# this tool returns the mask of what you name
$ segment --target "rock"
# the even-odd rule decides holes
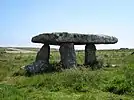
[[[113,67],[117,67],[118,66],[114,64],[110,65]]]
[[[60,49],[59,49],[61,57],[61,62],[64,68],[69,68],[77,66],[76,65],[76,56],[74,48],[74,44],[72,43],[64,43],[60,45]]]
[[[28,74],[37,74],[42,73],[47,71],[49,66],[48,65],[45,61],[41,60],[39,60],[31,64],[24,67],[24,68]]]
[[[134,52],[132,52],[131,55],[134,55]]]
[[[19,69],[24,69],[26,67],[24,66],[23,66]]]
[[[91,66],[95,64],[96,62],[96,49],[95,44],[113,44],[118,42],[118,39],[116,37],[104,35],[85,34],[72,33],[62,32],[55,33],[57,32],[53,33],[44,33],[36,36],[32,38],[32,42],[37,43],[42,43],[44,44],[40,50],[37,54],[35,62],[31,64],[24,67],[24,71],[25,70],[28,72],[26,73],[35,74],[42,73],[44,72],[51,71],[55,68],[52,66],[50,68],[49,62],[50,50],[50,46],[48,45],[60,45],[60,49],[59,49],[61,57],[61,63],[63,68],[69,68],[76,67],[76,56],[74,48],[74,45],[85,45],[86,43],[85,50],[85,65],[91,65]]]
[[[62,43],[74,43],[76,45],[80,45],[92,43],[93,44],[113,44],[118,42],[118,39],[116,37],[104,35],[100,35],[88,34],[79,34],[75,33],[59,32],[55,33],[57,32],[53,33],[44,33],[36,36],[32,38],[32,42],[37,43],[44,43],[42,44],[46,43],[52,45],[60,45]]]
[[[91,66],[96,63],[96,48],[94,44],[86,44],[85,49],[85,65],[91,65]]]
[[[40,50],[37,54],[36,59],[36,61],[41,60],[45,61],[48,65],[49,64],[49,60],[50,52],[50,46],[48,44],[44,44]]]

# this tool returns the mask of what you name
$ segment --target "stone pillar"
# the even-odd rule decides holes
[[[86,44],[85,49],[85,65],[91,65],[92,66],[96,61],[96,48],[94,44]]]
[[[67,68],[76,67],[76,56],[74,48],[74,44],[72,43],[63,43],[60,45],[60,49],[59,49],[61,57],[61,62],[64,68]]]
[[[31,64],[24,67],[26,68],[24,68],[27,72],[29,74],[37,74],[45,72],[47,72],[49,68],[49,60],[50,50],[50,46],[48,44],[44,44],[40,50],[37,54],[35,62],[34,62]]]
[[[46,62],[48,64],[49,64],[49,60],[50,52],[50,48],[49,44],[44,44],[40,50],[37,54],[36,59],[36,61],[42,60]]]

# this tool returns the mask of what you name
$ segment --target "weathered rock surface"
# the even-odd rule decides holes
[[[40,43],[54,45],[58,45],[62,43],[74,43],[75,45],[79,44],[78,45],[90,43],[95,44],[113,44],[118,42],[118,39],[116,37],[104,35],[100,35],[88,34],[80,34],[74,33],[60,32],[57,32],[53,33],[44,33],[36,36],[32,38],[32,42],[36,43]]]
[[[61,62],[64,68],[69,68],[77,66],[76,65],[76,56],[74,48],[74,44],[72,43],[64,43],[60,45],[60,49],[59,49],[61,57]]]
[[[49,64],[49,60],[50,52],[50,46],[48,44],[44,44],[40,50],[37,54],[36,59],[36,61],[41,60],[42,60]]]
[[[96,63],[96,48],[94,44],[86,44],[85,49],[85,65],[91,65],[91,66]]]
[[[37,74],[45,72],[49,69],[49,60],[50,50],[50,46],[48,44],[44,44],[37,54],[35,62],[31,64],[24,67],[24,69],[28,72],[26,73],[33,74]]]
[[[46,72],[49,68],[47,67],[49,67],[47,63],[46,62],[42,60],[39,60],[31,64],[24,67],[24,69],[28,72],[26,73],[33,74],[37,74]]]

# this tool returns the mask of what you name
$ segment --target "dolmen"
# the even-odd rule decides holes
[[[34,43],[42,43],[43,45],[39,52],[38,52],[36,57],[35,62],[30,65],[25,66],[25,70],[30,73],[33,74],[41,73],[45,72],[49,69],[49,65],[50,49],[50,45],[58,45],[60,46],[59,51],[60,53],[62,66],[64,69],[76,67],[77,65],[76,59],[76,55],[74,47],[74,45],[85,45],[85,65],[93,65],[96,61],[96,48],[95,44],[114,44],[118,42],[118,39],[116,37],[104,35],[86,34],[71,33],[65,32],[56,32],[52,33],[46,33],[40,34],[34,37],[33,37],[31,41]]]

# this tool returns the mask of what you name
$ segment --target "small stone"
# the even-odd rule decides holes
[[[94,44],[86,44],[85,49],[85,65],[91,65],[91,66],[96,63],[96,48]]]
[[[60,49],[59,49],[61,57],[61,62],[64,68],[69,68],[77,66],[76,65],[76,56],[74,48],[74,44],[72,43],[64,43],[60,45]]]
[[[117,67],[118,66],[114,64],[110,65],[113,67]]]

